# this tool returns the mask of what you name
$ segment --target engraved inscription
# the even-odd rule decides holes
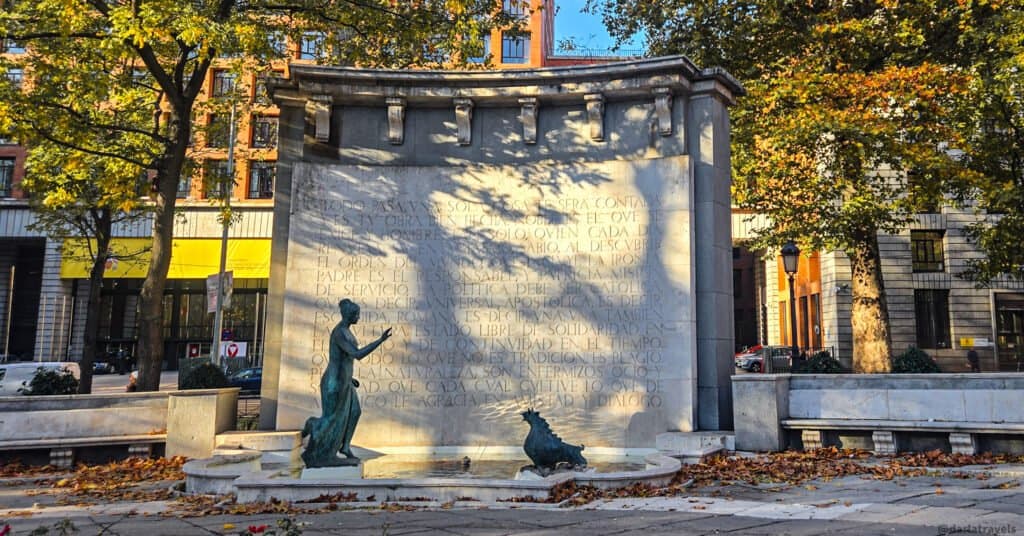
[[[543,408],[547,415],[576,419],[578,426],[626,415],[676,411],[681,379],[691,377],[680,365],[680,335],[690,318],[680,317],[678,303],[687,285],[676,285],[666,271],[689,274],[688,246],[666,250],[666,229],[678,223],[679,204],[669,206],[630,183],[595,173],[588,180],[552,188],[526,179],[530,172],[498,168],[393,180],[395,191],[345,191],[337,185],[349,179],[324,172],[307,174],[296,187],[291,227],[304,226],[302,240],[293,242],[288,265],[304,269],[289,275],[289,298],[305,313],[295,316],[294,354],[302,356],[303,392],[313,401],[326,360],[329,331],[338,320],[336,300],[347,296],[364,306],[356,336],[371,338],[390,325],[395,335],[356,367],[365,419],[409,415],[460,415],[476,423],[494,419],[513,424],[524,407]],[[593,444],[612,444],[618,439],[604,437]],[[601,434],[603,426],[586,433]]]

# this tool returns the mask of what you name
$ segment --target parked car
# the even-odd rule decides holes
[[[760,373],[768,368],[772,370],[785,371],[789,371],[791,367],[790,361],[792,349],[788,346],[767,346],[757,345],[735,355],[734,360],[735,368],[754,373]],[[765,361],[766,356],[773,361],[771,367],[766,366]]]
[[[0,364],[0,396],[18,396],[24,394],[18,390],[28,387],[37,370],[41,368],[70,371],[76,379],[80,377],[79,363],[69,362],[20,362],[18,363],[8,363]]]
[[[98,360],[93,362],[93,374],[110,374],[115,372],[116,368],[113,363],[103,360]]]
[[[735,367],[744,371],[758,373],[763,369],[763,356],[757,352],[763,348],[762,344],[752,347],[735,354],[734,359]]]
[[[239,387],[242,393],[250,394],[253,393],[259,393],[261,389],[262,373],[262,367],[256,367],[243,369],[228,377],[228,383],[230,387]]]

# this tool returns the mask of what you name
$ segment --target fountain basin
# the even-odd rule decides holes
[[[229,454],[229,461],[223,456],[191,461],[185,464],[186,490],[190,493],[235,493],[238,502],[264,502],[273,499],[292,502],[302,501],[325,502],[347,500],[374,501],[425,500],[441,501],[468,500],[491,502],[519,500],[545,501],[555,487],[569,482],[604,489],[612,489],[638,484],[660,487],[667,485],[682,466],[680,461],[647,449],[588,449],[587,456],[602,461],[597,464],[615,468],[615,460],[642,460],[642,465],[630,470],[604,472],[592,471],[566,471],[535,479],[523,479],[463,476],[441,477],[322,479],[297,477],[301,468],[262,465],[256,470],[260,457],[258,452]],[[448,460],[463,453],[478,453],[472,460],[505,459],[518,449],[519,454],[513,460],[522,456],[520,447],[487,447],[487,453],[495,458],[480,457],[481,448],[422,449],[418,452],[408,449],[390,454],[400,461],[409,458]],[[382,457],[356,451],[368,463],[386,463],[387,453]],[[523,458],[522,466],[530,463]]]

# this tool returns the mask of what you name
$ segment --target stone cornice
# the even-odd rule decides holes
[[[268,85],[277,103],[284,106],[302,106],[315,95],[320,99],[328,97],[337,105],[386,106],[387,99],[401,98],[410,106],[424,107],[450,107],[454,99],[472,99],[474,106],[518,106],[521,98],[535,98],[540,103],[583,102],[585,94],[600,94],[607,100],[646,98],[666,89],[675,95],[712,94],[731,104],[735,98],[745,93],[741,84],[721,68],[699,69],[685,56],[670,56],[605,64],[521,70],[483,71],[388,70],[306,65],[292,65],[290,69],[291,79],[272,79]]]

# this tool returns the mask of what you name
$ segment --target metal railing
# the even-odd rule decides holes
[[[792,372],[794,368],[798,368],[801,362],[811,358],[819,353],[824,352],[835,358],[836,357],[835,348],[830,346],[828,347],[799,347],[800,353],[796,363],[793,362],[791,347],[770,347],[766,349],[767,354],[763,357],[763,371],[766,373],[785,373]]]

